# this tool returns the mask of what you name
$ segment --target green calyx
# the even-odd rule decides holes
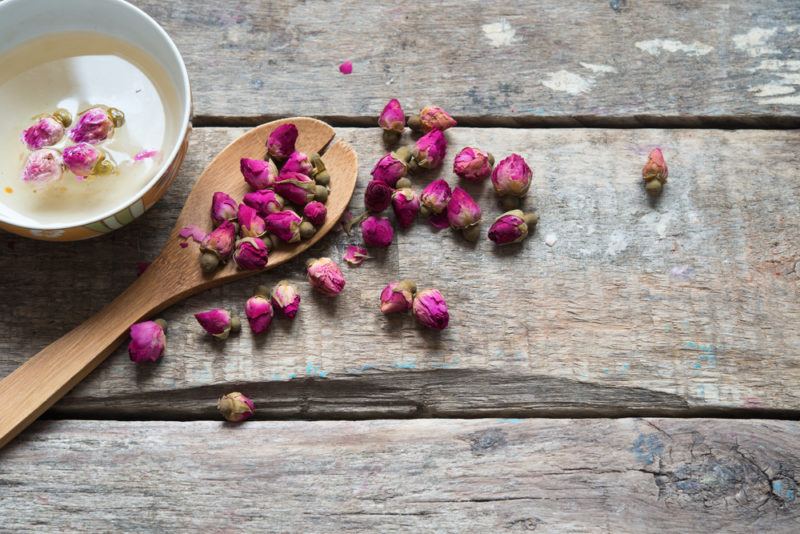
[[[653,179],[645,184],[645,189],[648,194],[652,196],[657,196],[661,194],[663,187],[662,183],[657,179]]]
[[[166,332],[167,328],[167,324],[166,321],[160,318],[153,320],[153,322],[154,322],[160,326],[162,330]]]
[[[234,332],[238,332],[241,328],[241,322],[238,316],[232,315],[231,314],[230,323],[230,331],[236,333]]]
[[[317,231],[313,224],[307,221],[303,221],[300,225],[299,229],[301,238],[305,240],[311,238]]]
[[[501,206],[506,210],[514,210],[519,208],[521,202],[519,197],[511,196],[503,196],[500,200]]]
[[[385,144],[389,145],[393,145],[400,141],[401,133],[394,130],[383,130],[383,139]]]
[[[267,287],[263,285],[258,285],[253,294],[253,296],[259,296],[257,297],[267,298],[269,294],[268,288]]]
[[[463,237],[468,241],[475,242],[479,239],[480,235],[480,227],[477,223],[473,225],[463,229],[462,232]]]
[[[110,107],[106,110],[115,127],[120,127],[124,125],[125,120],[125,116],[123,112],[116,108]]]
[[[421,132],[423,129],[423,127],[420,116],[416,114],[410,115],[407,121],[407,124],[410,129],[416,132]]]
[[[487,158],[489,163],[491,167],[493,167],[495,162],[495,158],[494,158],[493,154],[487,152]]]
[[[327,201],[329,192],[327,187],[320,185],[315,186],[314,199],[320,202],[324,203]]]
[[[318,185],[325,186],[329,185],[330,181],[330,176],[327,170],[324,170],[314,175],[314,180]]]
[[[57,121],[64,127],[69,127],[72,123],[72,117],[71,113],[67,110],[62,108],[58,108],[51,116]]]
[[[200,258],[200,262],[202,270],[206,273],[210,273],[215,271],[220,265],[220,260],[219,256],[215,253],[210,251],[206,251],[201,254]]]
[[[398,180],[396,184],[396,189],[400,190],[403,189],[407,189],[412,187],[412,183],[410,179],[403,177]]]

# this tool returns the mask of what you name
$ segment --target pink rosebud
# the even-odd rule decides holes
[[[215,192],[212,197],[211,216],[215,226],[221,225],[223,221],[236,219],[237,215],[238,206],[235,200],[227,194],[223,192]]]
[[[139,322],[131,326],[130,331],[131,340],[128,347],[128,350],[131,361],[136,363],[149,362],[155,362],[161,357],[165,348],[166,340],[164,330],[166,323],[162,320]]]
[[[195,318],[205,331],[216,338],[223,340],[228,338],[231,332],[237,332],[240,328],[240,322],[238,317],[231,315],[227,310],[221,309],[213,309],[208,311],[195,314]]]
[[[24,130],[21,135],[21,140],[27,147],[31,151],[40,149],[46,146],[51,146],[56,144],[63,138],[65,131],[64,125],[53,116],[48,116],[39,119],[32,125]]]
[[[339,65],[339,69],[340,73],[347,75],[351,74],[353,70],[353,66],[351,61],[347,60],[349,61],[345,61]]]
[[[405,115],[400,102],[396,99],[391,99],[384,108],[378,119],[378,123],[383,130],[396,132],[402,134],[405,128]]]
[[[267,296],[267,287],[259,286],[252,297],[247,300],[245,306],[245,314],[247,318],[253,334],[259,335],[265,332],[269,327],[273,318],[273,308]]]
[[[664,185],[667,181],[668,175],[668,168],[663,156],[662,152],[659,148],[655,148],[648,154],[648,160],[642,171],[642,175],[646,185],[646,191],[652,195],[656,195],[660,193]]]
[[[270,134],[266,145],[269,156],[282,161],[287,159],[295,150],[295,144],[298,137],[298,129],[293,123],[287,123],[279,126]]]
[[[61,179],[63,172],[63,163],[62,158],[58,151],[51,149],[40,149],[29,154],[21,176],[22,180],[33,185],[39,187]]]
[[[366,248],[355,245],[348,245],[343,256],[343,260],[350,265],[354,266],[358,266],[366,259],[370,258],[370,257]]]
[[[76,143],[86,142],[92,144],[97,144],[107,139],[113,132],[115,128],[124,125],[124,115],[120,110],[113,108],[94,107],[87,110],[80,115],[76,123],[69,132],[69,137]]]
[[[316,227],[320,227],[324,224],[327,214],[327,209],[325,205],[318,201],[312,201],[305,205],[303,212],[305,217]]]
[[[85,177],[97,174],[105,174],[111,170],[111,163],[107,161],[103,152],[94,146],[88,143],[83,142],[66,147],[63,152],[63,161],[68,170],[79,177]]]
[[[428,220],[431,225],[438,229],[450,228],[450,224],[448,218],[447,212],[446,210],[441,213],[437,214],[430,214]]]
[[[530,186],[533,175],[532,171],[523,158],[516,154],[512,154],[498,163],[493,172],[491,178],[496,193],[500,196],[506,196],[521,197],[526,194]]]
[[[392,188],[396,186],[398,180],[407,174],[407,163],[396,153],[392,152],[387,154],[379,160],[371,172],[374,181],[379,181]]]
[[[241,158],[240,163],[240,170],[245,180],[253,189],[258,190],[269,188],[274,186],[278,174],[278,170],[275,164],[270,160],[266,161],[257,159]]]
[[[280,212],[284,206],[284,200],[272,190],[267,189],[247,193],[244,195],[243,202],[245,205],[249,206],[257,211],[258,215],[264,218],[270,214]]]
[[[254,413],[255,409],[253,401],[239,392],[233,392],[222,396],[218,401],[217,409],[227,421],[236,423],[245,421],[251,417]]]
[[[479,206],[469,194],[465,190],[460,187],[456,187],[452,190],[452,194],[447,208],[448,220],[452,228],[459,229],[464,229],[477,224],[481,218],[481,210]]]
[[[237,241],[235,250],[233,254],[233,259],[239,268],[245,270],[260,270],[267,266],[268,260],[268,248],[262,239],[258,237],[246,237]]]
[[[400,313],[411,310],[414,296],[417,288],[415,283],[410,280],[403,280],[389,283],[382,291],[380,296],[381,304],[380,310],[383,314]]]
[[[309,157],[304,152],[294,151],[289,157],[281,169],[281,173],[295,172],[306,175],[311,175],[314,167]]]
[[[366,246],[371,247],[379,247],[384,248],[389,246],[393,240],[394,232],[391,223],[387,217],[369,216],[364,221],[361,226],[362,234],[362,238]]]
[[[391,202],[393,192],[392,188],[380,181],[375,180],[371,180],[366,187],[364,195],[364,203],[367,210],[373,213],[379,213],[388,208]]]
[[[316,184],[313,179],[306,175],[293,172],[281,173],[277,178],[274,188],[277,193],[291,202],[300,206],[302,206],[315,199],[316,188]]]
[[[269,214],[266,218],[266,225],[268,232],[277,236],[278,238],[287,243],[294,243],[300,241],[301,237],[300,232],[300,225],[302,222],[302,218],[292,210],[287,209],[276,213]]]
[[[223,221],[219,226],[206,236],[201,245],[201,250],[216,256],[218,260],[224,262],[230,257],[233,251],[237,232],[236,225],[230,221]]]
[[[402,228],[407,228],[411,226],[418,215],[420,210],[420,202],[419,198],[411,188],[406,188],[395,191],[392,197],[392,205],[398,225]]]
[[[423,190],[420,196],[420,202],[430,213],[439,214],[446,210],[452,194],[449,184],[444,179],[437,179],[428,184]]]
[[[456,126],[456,122],[443,108],[436,106],[427,106],[423,108],[418,116],[412,116],[409,120],[409,126],[416,131],[429,132],[433,130],[438,130],[443,131],[451,127]]]
[[[262,237],[266,232],[266,224],[263,218],[260,217],[255,209],[245,204],[240,204],[238,210],[238,216],[237,218],[241,235],[244,237]]]
[[[501,245],[519,242],[525,239],[538,221],[538,216],[534,214],[525,214],[520,210],[513,210],[503,214],[496,219],[489,230],[488,236],[491,241]]]
[[[423,289],[417,293],[414,299],[412,309],[412,313],[419,323],[426,327],[439,330],[443,330],[448,326],[449,320],[449,314],[447,305],[443,297],[439,291],[435,289]]]
[[[342,291],[346,283],[343,275],[337,264],[328,258],[321,258],[317,259],[310,259],[307,263],[307,274],[308,280],[312,287],[322,293],[328,296],[336,296]]]
[[[459,152],[454,161],[454,165],[453,169],[455,174],[464,179],[477,182],[481,181],[487,178],[491,175],[494,159],[492,155],[488,153],[478,149],[470,147],[465,147]]]
[[[432,130],[417,140],[413,152],[414,158],[418,166],[423,168],[432,169],[439,167],[442,163],[446,154],[447,142],[443,133],[439,130]]]
[[[286,280],[282,280],[272,289],[271,299],[272,305],[283,313],[288,319],[293,319],[298,312],[301,299],[296,287]]]

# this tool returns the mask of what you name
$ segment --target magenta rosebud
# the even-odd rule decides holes
[[[299,173],[292,172],[282,173],[277,178],[274,188],[277,193],[289,201],[300,206],[302,206],[315,199],[316,185],[313,179],[306,175]]]
[[[419,115],[413,116],[409,119],[409,126],[416,131],[429,132],[433,130],[438,130],[443,131],[451,127],[456,126],[456,122],[443,108],[436,106],[426,106],[421,110]]]
[[[161,319],[154,321],[145,321],[131,325],[130,332],[131,340],[128,347],[128,350],[131,361],[136,363],[149,362],[155,362],[161,357],[165,348],[166,340],[164,330],[167,324]]]
[[[410,188],[404,188],[394,192],[392,196],[392,205],[398,225],[402,228],[407,228],[411,226],[418,215],[420,210],[420,200],[416,193]]]
[[[391,202],[393,192],[392,188],[388,186],[384,183],[376,180],[371,180],[366,187],[364,195],[364,203],[367,210],[373,213],[379,213],[388,208]]]
[[[411,310],[414,296],[417,288],[415,283],[410,280],[403,280],[389,283],[382,291],[380,296],[381,304],[380,310],[383,314],[400,313]]]
[[[328,296],[336,296],[342,291],[346,283],[343,275],[337,264],[328,258],[320,258],[318,259],[310,259],[307,263],[307,278],[312,287],[322,293]]]
[[[272,305],[283,313],[288,319],[293,319],[298,312],[301,299],[296,287],[286,280],[282,280],[272,289],[271,299]]]
[[[454,161],[454,165],[453,169],[455,174],[464,179],[477,182],[487,179],[491,174],[494,160],[491,154],[475,148],[469,147],[465,147],[459,152]]]
[[[298,137],[298,130],[296,126],[291,123],[279,125],[269,136],[267,143],[267,151],[270,156],[282,161],[287,159],[295,150],[295,144]]]
[[[244,204],[256,210],[259,216],[263,218],[267,217],[271,213],[277,213],[284,209],[284,200],[272,190],[267,189],[246,193],[243,199]]]
[[[212,197],[211,216],[215,226],[217,226],[227,220],[231,220],[236,219],[237,215],[238,206],[235,200],[227,194],[223,192],[215,192]]]
[[[429,169],[438,168],[442,163],[446,154],[447,142],[445,136],[440,130],[433,130],[428,133],[417,140],[416,144],[413,151],[414,158],[418,166]]]
[[[525,239],[538,221],[538,216],[534,214],[525,214],[520,210],[512,210],[501,215],[495,220],[490,229],[488,235],[489,239],[498,244],[501,245],[519,242]]]
[[[327,214],[327,209],[325,205],[318,201],[312,201],[305,205],[303,212],[304,216],[316,227],[320,227],[324,224]]]
[[[405,126],[405,115],[400,102],[396,99],[391,99],[386,105],[380,115],[378,121],[378,123],[383,130],[392,131],[399,133],[403,133]]]
[[[238,210],[238,214],[237,218],[241,235],[244,237],[262,237],[266,232],[266,224],[263,218],[260,217],[255,209],[245,204],[240,204]]]
[[[435,289],[423,289],[417,293],[413,301],[412,312],[414,316],[420,324],[433,329],[442,330],[448,326],[449,320],[449,314],[447,305],[443,297],[439,291]]]
[[[293,243],[300,241],[301,237],[300,232],[300,225],[303,219],[296,212],[287,209],[276,213],[269,214],[266,218],[266,225],[268,232],[275,235],[284,242]]]
[[[86,142],[92,144],[96,144],[101,142],[108,138],[113,132],[115,128],[124,125],[124,115],[121,111],[114,108],[93,107],[83,112],[78,118],[76,124],[69,130],[69,137],[76,143]]]
[[[252,331],[256,335],[263,333],[269,328],[273,318],[273,308],[267,296],[267,290],[264,286],[259,286],[252,297],[247,300],[245,306],[245,314]]]
[[[198,313],[194,315],[196,319],[206,332],[215,337],[223,340],[228,338],[231,332],[237,332],[241,326],[238,317],[231,315],[227,310],[221,309],[213,309],[208,311]]]
[[[230,257],[233,252],[237,230],[236,225],[230,221],[224,221],[219,226],[206,236],[201,244],[202,251],[216,257],[217,263],[213,265],[213,260],[209,259],[210,264],[206,266],[203,262],[204,270],[213,271],[220,262],[224,262]]]
[[[89,143],[82,142],[65,148],[62,156],[64,164],[70,172],[79,177],[85,177],[98,174],[105,174],[111,171],[112,165],[106,158],[102,151]]]
[[[437,179],[428,184],[423,190],[420,195],[420,202],[430,213],[439,214],[445,211],[451,198],[451,190],[449,185],[444,179]]]
[[[652,195],[658,195],[667,181],[668,175],[668,168],[663,156],[662,152],[659,148],[655,148],[648,154],[648,160],[642,171],[642,174],[647,192]]]
[[[217,409],[227,421],[236,423],[245,421],[251,417],[255,411],[255,407],[252,400],[239,392],[233,392],[222,396],[218,401]]]
[[[266,161],[257,159],[241,158],[240,163],[240,170],[246,182],[254,189],[259,190],[273,187],[278,174],[278,170],[275,164],[270,160]]]
[[[498,195],[505,196],[521,197],[526,194],[530,186],[533,175],[532,171],[523,158],[516,154],[512,154],[498,163],[493,172],[491,178],[494,188]]]
[[[369,216],[364,221],[361,226],[362,234],[362,238],[366,246],[371,247],[379,247],[384,248],[389,246],[393,240],[394,232],[391,223],[387,217]]]
[[[370,257],[366,248],[355,245],[348,245],[343,256],[343,260],[347,263],[352,266],[357,266]]]
[[[460,187],[455,187],[452,191],[451,198],[447,207],[448,220],[451,227],[457,229],[464,229],[477,224],[481,218],[481,210],[479,206],[469,194],[465,190]]]
[[[31,151],[40,149],[46,146],[52,146],[59,142],[63,137],[65,132],[65,128],[63,124],[53,116],[48,116],[39,119],[32,125],[24,130],[21,135],[21,140],[27,147]]]
[[[22,181],[33,184],[36,187],[42,186],[61,179],[63,172],[63,163],[62,158],[58,151],[51,149],[40,149],[29,154],[21,176]]]
[[[379,160],[371,172],[374,181],[382,182],[388,186],[394,188],[400,178],[406,175],[407,171],[407,163],[396,153],[392,152],[387,154]]]
[[[268,258],[268,248],[262,239],[258,237],[246,237],[237,241],[235,250],[233,254],[233,259],[239,268],[245,270],[260,270],[267,266]]]
[[[306,175],[312,175],[314,167],[309,157],[304,152],[294,151],[289,157],[281,169],[281,173],[297,172]]]

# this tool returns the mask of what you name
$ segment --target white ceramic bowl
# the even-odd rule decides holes
[[[23,236],[54,241],[67,241],[91,238],[124,226],[140,215],[160,199],[174,179],[186,153],[191,123],[191,96],[188,76],[185,65],[177,48],[165,31],[148,15],[136,7],[122,0],[4,0],[0,4],[0,56],[29,40],[49,34],[65,32],[82,32],[105,33],[139,47],[164,68],[175,91],[179,108],[178,113],[169,113],[167,117],[177,117],[180,123],[170,130],[177,132],[166,143],[161,166],[149,181],[133,196],[99,216],[61,224],[56,223],[40,224],[17,220],[5,213],[0,213],[0,228]]]

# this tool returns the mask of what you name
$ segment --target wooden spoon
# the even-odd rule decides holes
[[[264,124],[239,137],[214,158],[195,183],[168,241],[158,257],[130,287],[97,314],[38,353],[0,382],[0,449],[92,371],[125,339],[132,324],[200,291],[260,272],[238,270],[232,261],[212,275],[205,275],[200,268],[197,244],[181,249],[179,231],[190,223],[210,228],[210,211],[212,195],[216,191],[226,191],[237,200],[249,190],[239,171],[240,157],[263,158],[265,154],[265,142],[270,132],[282,123],[293,122],[299,130],[297,149],[306,153],[321,152],[327,147],[322,157],[331,177],[326,222],[311,239],[270,252],[267,270],[280,265],[307,250],[335,226],[349,204],[357,178],[357,157],[353,149],[343,140],[332,141],[335,131],[323,122],[309,118],[290,118]]]

